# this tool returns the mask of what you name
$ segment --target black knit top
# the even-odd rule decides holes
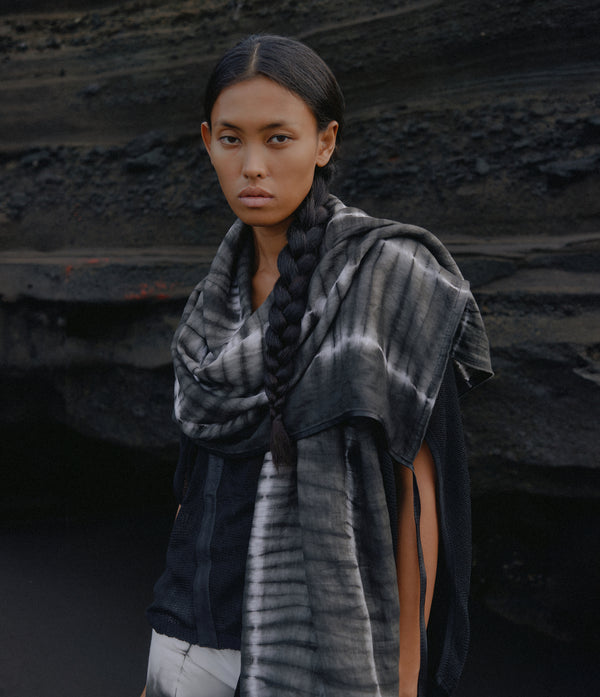
[[[179,459],[174,480],[174,490],[181,507],[173,528],[168,547],[166,569],[156,584],[154,601],[147,611],[149,622],[156,631],[194,644],[215,648],[240,649],[242,604],[246,560],[258,480],[263,458],[215,458],[188,437],[182,435]],[[442,667],[434,683],[429,684],[427,694],[446,694],[443,683],[451,685],[459,675],[466,656],[469,632],[467,608],[470,567],[470,520],[469,483],[455,381],[451,370],[447,369],[425,437],[436,463],[441,541],[434,599],[428,633],[429,664]],[[394,463],[383,458],[382,470],[394,543],[396,536],[396,499]],[[446,631],[453,633],[453,642],[443,642]],[[442,645],[448,654],[441,657]]]
[[[154,588],[155,600],[146,613],[155,631],[195,644],[215,648],[240,649],[242,599],[244,586],[245,564],[251,528],[257,484],[263,457],[218,459],[211,457],[209,453],[182,434],[179,459],[174,481],[174,490],[181,507],[172,531],[167,552],[167,566]]]

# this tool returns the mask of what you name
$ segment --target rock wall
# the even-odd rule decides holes
[[[497,377],[465,400],[465,420],[471,455],[475,532],[474,593],[487,605],[510,619],[566,639],[591,635],[598,623],[598,502],[600,483],[597,443],[600,345],[598,272],[600,265],[600,6],[593,1],[489,2],[431,0],[359,3],[352,0],[270,2],[154,0],[115,4],[85,0],[4,4],[0,12],[0,330],[2,344],[0,425],[8,482],[0,497],[2,515],[25,515],[72,498],[89,507],[159,495],[153,481],[165,486],[174,462],[177,434],[170,422],[171,375],[168,345],[186,296],[205,271],[215,247],[231,220],[200,144],[201,92],[215,58],[239,37],[254,31],[282,32],[304,39],[326,59],[340,80],[347,99],[347,121],[335,193],[369,212],[427,226],[451,248],[474,288],[489,330]]]

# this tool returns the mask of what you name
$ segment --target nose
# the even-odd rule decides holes
[[[248,145],[245,150],[243,165],[243,175],[245,178],[250,180],[260,178],[264,178],[266,174],[266,165],[264,156],[262,150],[259,146],[252,146]]]

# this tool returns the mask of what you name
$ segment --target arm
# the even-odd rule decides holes
[[[397,573],[400,607],[400,653],[399,657],[400,697],[416,697],[420,663],[420,632],[419,619],[420,597],[420,580],[413,496],[413,473],[406,467],[397,465],[398,517]],[[418,486],[421,505],[420,534],[427,580],[425,603],[425,621],[428,621],[432,600],[437,566],[438,544],[439,537],[436,498],[436,484],[435,465],[429,448],[424,444],[417,455],[413,464]]]

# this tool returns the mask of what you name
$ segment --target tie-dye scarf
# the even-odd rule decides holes
[[[398,600],[390,524],[381,475],[381,432],[389,456],[410,467],[421,444],[446,366],[452,359],[461,392],[491,375],[487,339],[476,303],[449,253],[437,239],[423,229],[371,217],[330,197],[332,216],[326,230],[319,263],[311,280],[294,373],[284,412],[285,425],[297,443],[297,467],[276,469],[266,452],[260,479],[248,556],[243,620],[241,694],[248,697],[280,697],[284,695],[389,696],[398,694]],[[254,313],[251,308],[252,242],[250,231],[238,220],[223,240],[207,276],[191,295],[172,344],[176,378],[174,416],[184,432],[216,454],[242,455],[267,451],[270,429],[267,400],[263,388],[263,350],[270,298]]]

